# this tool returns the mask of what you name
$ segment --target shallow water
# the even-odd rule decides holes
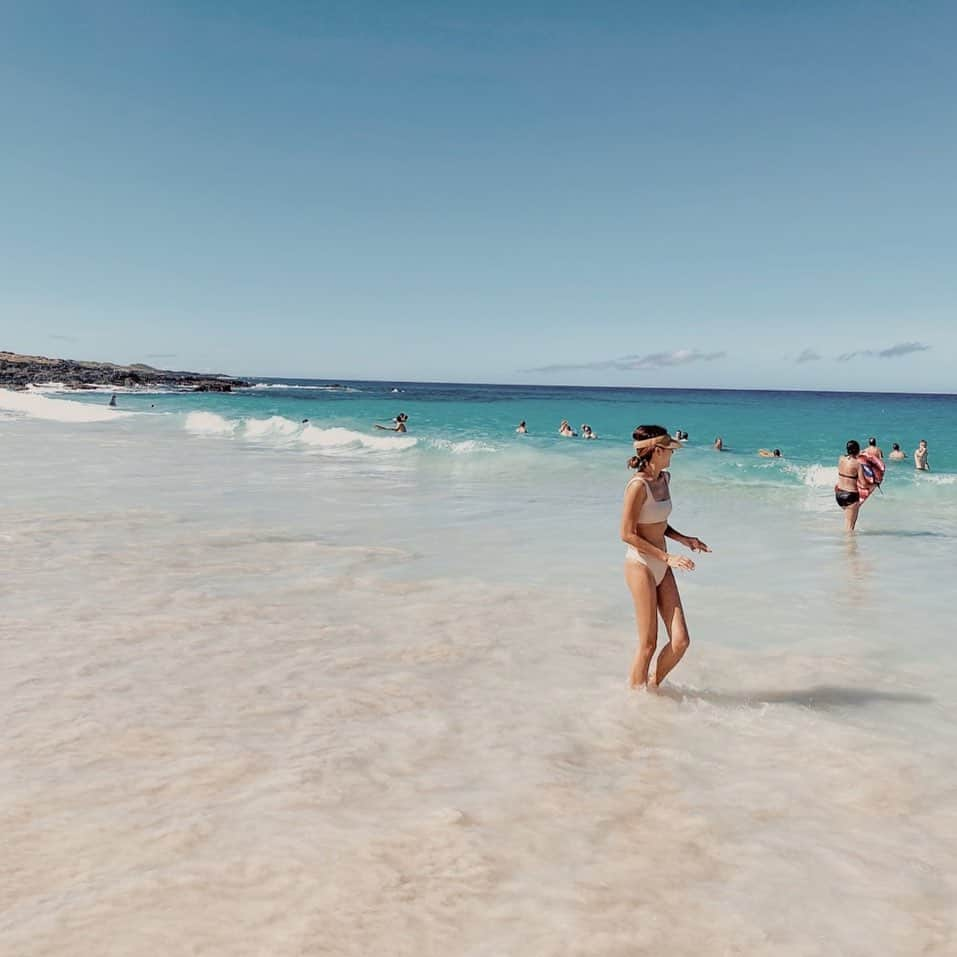
[[[15,954],[636,954],[796,954],[953,953],[955,945],[957,830],[957,657],[945,623],[957,528],[951,473],[892,472],[884,495],[863,508],[860,534],[848,541],[830,491],[832,460],[808,452],[781,464],[691,447],[674,458],[675,525],[714,547],[680,583],[693,643],[669,690],[656,697],[625,688],[634,637],[617,533],[627,442],[517,444],[512,434],[472,436],[454,416],[469,400],[450,398],[447,423],[430,435],[412,417],[414,446],[307,439],[288,406],[277,409],[286,426],[220,397],[120,397],[170,409],[102,421],[71,421],[70,407],[46,418],[9,410],[0,420],[5,521],[0,531],[2,806],[5,853],[0,864],[0,952]],[[319,432],[362,430],[359,417],[326,411],[307,425]],[[698,403],[695,395],[674,413],[687,423]],[[740,434],[761,427],[738,410]],[[946,437],[939,427],[930,446],[943,456]]]

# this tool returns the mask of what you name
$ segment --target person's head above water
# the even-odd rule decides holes
[[[681,447],[678,441],[672,438],[664,427],[657,425],[640,425],[633,431],[633,442],[636,454],[628,461],[628,467],[642,471],[654,460],[660,460],[662,468],[666,466],[673,451]]]
[[[773,450],[773,456],[776,457],[780,457],[782,453],[781,454],[781,450],[777,448]]]
[[[892,446],[892,450],[895,451],[900,451],[900,447],[899,443],[893,443]]]
[[[861,451],[859,443],[855,440],[849,440],[846,444],[846,452],[848,456],[857,456]]]
[[[872,436],[873,437],[869,437],[868,442],[868,446],[871,447],[876,447],[877,443],[876,438]]]

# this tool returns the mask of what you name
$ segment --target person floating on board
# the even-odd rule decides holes
[[[407,432],[407,428],[406,424],[408,420],[408,415],[401,411],[393,420],[395,424],[392,426],[384,426],[376,423],[374,427],[380,430],[391,431],[401,433]]]

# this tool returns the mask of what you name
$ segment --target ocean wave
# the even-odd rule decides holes
[[[957,484],[957,476],[948,474],[932,474],[925,472],[915,473],[915,481],[930,483],[937,485],[950,485]]]
[[[815,463],[807,466],[788,464],[783,467],[783,471],[793,474],[806,486],[816,488],[833,487],[837,480],[837,466],[828,466],[819,463]]]
[[[215,413],[204,411],[197,411],[188,413],[185,423],[185,429],[195,434],[206,435],[229,435],[234,433],[238,425],[237,421],[230,421]]]
[[[259,382],[253,385],[246,391],[263,390],[294,390],[317,391],[349,392],[356,393],[363,391],[350,386],[334,385],[301,385],[270,383]]]
[[[311,446],[327,449],[346,449],[350,447],[359,447],[379,451],[400,451],[414,447],[417,443],[417,438],[410,436],[375,436],[354,431],[341,427],[321,428],[309,425],[301,432],[300,441]]]
[[[260,438],[272,436],[290,436],[298,432],[302,428],[300,424],[281,416],[273,416],[266,419],[248,419],[244,421],[244,435],[248,438]]]
[[[456,442],[451,440],[443,439],[430,439],[429,444],[431,447],[441,451],[446,451],[452,454],[495,453],[499,451],[497,448],[483,442],[476,440],[465,440]]]
[[[37,391],[15,392],[0,389],[0,409],[39,419],[69,423],[88,423],[109,421],[138,414],[113,408],[87,403],[49,398]]]
[[[156,386],[123,386],[107,383],[97,383],[89,384],[80,389],[61,382],[51,382],[32,383],[27,386],[27,391],[43,394],[53,393],[57,394],[80,395],[87,393],[97,394],[138,395],[180,395],[186,392],[193,392],[192,387]]]

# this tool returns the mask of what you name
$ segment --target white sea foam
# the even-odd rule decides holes
[[[807,466],[788,464],[784,466],[784,470],[795,475],[807,486],[817,488],[831,487],[837,482],[837,466],[828,466],[818,463]]]
[[[353,387],[337,385],[304,385],[273,383],[267,383],[259,382],[250,387],[250,390],[295,390],[318,391],[349,392],[359,392],[362,391]]]
[[[191,388],[164,386],[124,386],[107,383],[91,383],[79,389],[61,382],[51,382],[32,383],[27,386],[28,391],[43,394],[49,393],[75,395],[86,393],[102,393],[122,395],[177,395],[192,391]]]
[[[273,436],[291,436],[300,430],[300,424],[281,416],[273,416],[266,419],[249,419],[244,421],[244,435],[248,438],[261,438]]]
[[[365,434],[340,427],[327,428],[325,429],[310,425],[303,430],[300,438],[303,443],[311,446],[328,449],[345,449],[351,447],[359,447],[379,451],[402,451],[413,447],[418,443],[415,437],[398,435],[392,436],[378,436]]]
[[[939,474],[932,474],[925,472],[915,473],[915,477],[919,481],[939,485],[952,485],[957,483],[957,476],[953,475]]]
[[[449,452],[456,455],[476,453],[494,453],[499,450],[492,445],[476,440],[453,441],[444,439],[431,439],[428,444],[435,449]]]
[[[39,419],[69,423],[86,423],[110,421],[137,414],[103,406],[87,403],[49,398],[35,391],[19,392],[0,390],[0,409]]]
[[[185,429],[195,434],[208,435],[229,435],[234,433],[238,423],[234,421],[230,421],[215,413],[204,411],[193,411],[186,416]]]

